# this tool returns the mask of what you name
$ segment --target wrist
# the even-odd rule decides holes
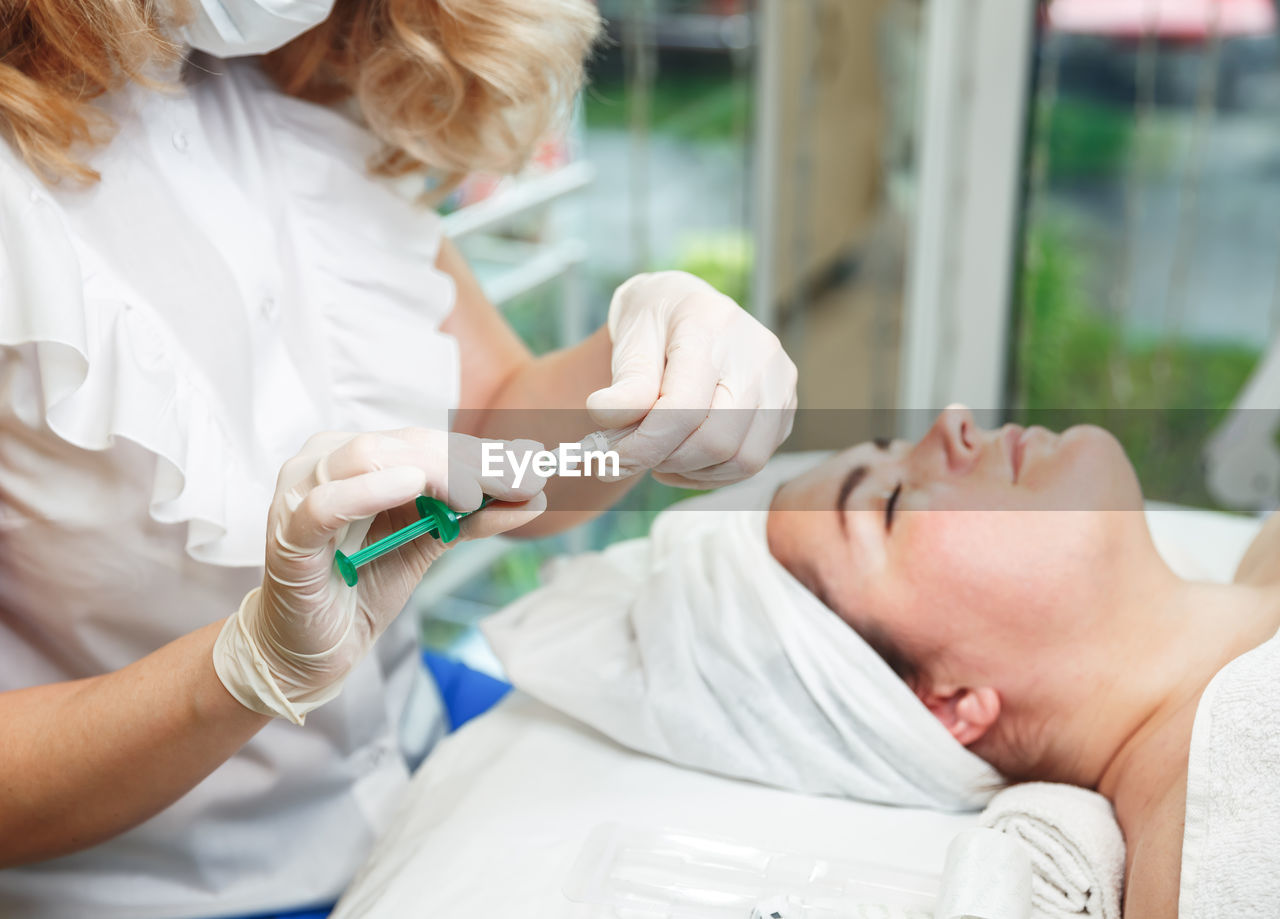
[[[224,622],[213,647],[212,658],[216,675],[229,694],[248,710],[270,717],[279,717],[298,725],[303,725],[307,713],[337,696],[341,689],[342,679],[336,678],[320,687],[305,687],[289,686],[286,674],[277,673],[256,637],[256,621],[261,614],[262,588],[255,588],[246,595],[237,611]]]
[[[242,727],[251,735],[271,720],[268,716],[249,709],[230,692],[217,674],[213,656],[213,649],[226,621],[213,623],[201,629],[191,637],[199,641],[198,665],[195,669],[196,677],[191,696],[191,711],[196,723],[209,727],[217,726]]]

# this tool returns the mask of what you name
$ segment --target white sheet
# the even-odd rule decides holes
[[[406,919],[419,916],[434,919],[586,919],[591,909],[568,901],[560,889],[591,830],[606,821],[640,827],[674,827],[703,835],[730,838],[769,849],[829,855],[941,874],[948,843],[958,831],[977,824],[977,816],[892,808],[796,794],[692,771],[632,752],[524,696],[515,693],[497,709],[446,740],[429,759],[412,784],[403,810],[335,911],[333,919]]]
[[[957,832],[977,824],[977,816],[892,808],[797,794],[687,770],[633,752],[517,693],[489,714],[444,741],[415,777],[401,812],[337,907],[333,919],[506,919],[594,919],[590,908],[569,902],[560,889],[590,830],[603,823],[679,828],[709,836],[732,838],[764,848],[819,853],[940,874],[949,842]],[[1158,548],[1181,576],[1228,582],[1260,522],[1255,519],[1154,505],[1149,516]]]

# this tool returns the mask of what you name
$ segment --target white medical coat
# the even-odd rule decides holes
[[[366,175],[365,159],[379,147],[370,134],[335,112],[283,96],[249,63],[204,62],[218,72],[173,95],[133,88],[103,102],[119,126],[113,141],[90,160],[104,178],[91,188],[43,184],[0,141],[0,691],[100,674],[120,668],[185,633],[229,615],[261,577],[266,513],[279,467],[316,430],[375,430],[409,424],[445,428],[459,391],[457,344],[438,329],[455,302],[452,280],[433,266],[442,234],[438,217],[408,204]],[[348,680],[341,696],[309,717],[304,729],[277,720],[177,803],[128,833],[78,854],[0,873],[0,915],[147,919],[256,912],[331,900],[341,891],[387,820],[409,777],[398,728],[412,699],[421,725],[439,723],[439,702],[424,683],[410,617],[401,617]]]

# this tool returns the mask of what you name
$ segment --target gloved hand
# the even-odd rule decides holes
[[[354,553],[365,541],[380,538],[419,519],[412,501],[421,493],[437,497],[459,512],[476,510],[486,493],[506,503],[495,503],[462,521],[461,540],[492,536],[528,522],[545,510],[544,479],[529,473],[516,489],[513,468],[498,476],[481,475],[481,441],[462,435],[414,428],[369,434],[329,433],[312,436],[300,453],[282,467],[269,513],[264,583],[249,593],[219,634],[213,654],[216,672],[230,693],[249,709],[302,724],[305,714],[339,694],[342,681],[401,610],[433,561],[445,551],[445,545],[426,535],[363,567],[356,587],[347,586],[334,566],[335,550]],[[517,441],[506,445],[510,450],[542,449],[535,441]]]
[[[669,271],[635,276],[616,290],[609,309],[608,328],[612,343],[612,385],[589,395],[586,406],[595,423],[614,430],[638,423],[636,430],[612,444],[628,472],[652,469],[660,482],[683,487],[706,488],[729,484],[751,476],[760,469],[790,432],[796,406],[797,371],[775,335],[730,299],[700,279],[683,272]]]

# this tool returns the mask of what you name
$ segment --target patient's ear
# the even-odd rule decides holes
[[[999,717],[1001,710],[1001,699],[997,690],[989,687],[973,688],[964,687],[960,688],[920,688],[917,693],[926,706],[961,745],[969,746],[984,736]]]

